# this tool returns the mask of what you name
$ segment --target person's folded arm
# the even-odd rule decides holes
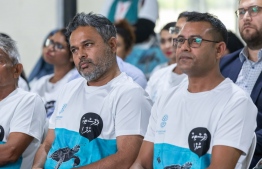
[[[144,141],[143,142],[141,148],[139,152],[139,154],[133,165],[132,165],[130,169],[152,169],[153,167],[153,154],[154,144],[152,142]]]
[[[210,165],[207,169],[234,169],[242,153],[242,151],[238,149],[232,147],[220,145],[217,145],[213,147],[212,152],[211,164]]]
[[[9,136],[7,142],[4,144],[0,144],[0,166],[6,165],[6,164],[15,162],[21,157],[23,153],[32,141],[33,139],[33,137],[23,133],[17,132],[11,132]]]
[[[118,136],[117,139],[117,152],[114,154],[100,160],[94,163],[81,167],[78,168],[81,169],[106,169],[104,168],[113,169],[128,169],[132,164],[135,160],[138,154],[140,147],[142,143],[143,137],[139,135],[128,135],[126,136]]]
[[[39,169],[43,168],[47,157],[47,155],[51,147],[55,137],[54,132],[54,130],[53,129],[49,129],[46,137],[44,141],[41,145],[36,153],[33,164],[32,168],[35,169]]]

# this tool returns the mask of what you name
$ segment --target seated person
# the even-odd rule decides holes
[[[150,78],[147,84],[146,91],[149,95],[153,102],[154,102],[166,91],[177,85],[183,80],[187,77],[187,75],[183,73],[177,65],[176,63],[175,63],[154,72]],[[179,32],[186,22],[187,19],[193,14],[189,12],[183,12],[178,16],[176,25],[172,24],[168,26],[167,25],[165,29],[169,29],[170,35],[169,33],[167,37],[176,38]],[[176,57],[176,47],[172,41],[173,54],[175,59]],[[167,34],[166,30],[165,30],[161,32],[166,34]],[[165,43],[169,46],[168,42]],[[166,39],[167,42],[167,38],[166,37]]]
[[[59,30],[57,29],[56,29],[52,31],[45,37],[42,47],[42,53],[36,64],[30,74],[28,80],[31,88],[32,87],[33,87],[35,81],[36,81],[42,77],[43,76],[48,75],[54,73],[54,66],[50,64],[45,61],[44,57],[46,57],[48,50],[46,43],[47,39],[53,35]]]
[[[38,95],[25,91],[22,89],[18,88],[18,80],[22,71],[23,67],[21,63],[19,63],[19,54],[15,42],[10,38],[0,36],[0,118],[0,168],[9,169],[30,169],[32,166],[34,156],[41,142],[42,138],[45,121],[45,112],[44,105],[41,99]]]
[[[46,54],[44,54],[43,58],[48,64],[53,65],[54,69],[54,73],[50,74],[51,75],[46,75],[34,82],[34,84],[31,89],[31,92],[34,92],[40,95],[44,101],[47,114],[46,113],[47,118],[50,118],[54,110],[56,100],[59,89],[63,87],[68,81],[74,71],[74,65],[71,52],[70,53],[69,45],[66,40],[66,36],[65,35],[66,29],[63,29],[59,30],[47,39],[45,45],[47,51]]]
[[[156,71],[160,69],[168,66],[172,64],[176,63],[175,52],[175,48],[174,50],[172,39],[172,35],[170,31],[170,28],[175,28],[175,26],[176,22],[171,22],[169,23],[168,23],[161,29],[159,34],[160,38],[160,48],[165,56],[168,60],[167,62],[161,64],[156,66],[153,70],[151,74],[151,75]]]
[[[223,56],[226,49],[227,30],[223,23],[215,17],[207,13],[202,13],[194,12],[194,16],[187,19],[187,22],[174,40],[176,46],[177,64],[184,73],[188,75],[188,80],[166,92],[154,104],[151,113],[148,129],[138,156],[131,169],[151,168],[158,169],[185,168],[208,169],[239,169],[246,168],[245,158],[249,152],[256,126],[257,109],[248,94],[229,79],[222,76],[219,67],[219,61]]]
[[[76,79],[64,85],[59,93],[54,113],[51,117],[49,123],[49,129],[45,140],[36,154],[34,162],[33,168],[72,168],[76,167],[89,168],[103,168],[122,169],[129,168],[135,160],[142,142],[145,133],[149,118],[151,106],[151,102],[144,90],[123,72],[121,73],[118,67],[116,59],[116,30],[113,24],[102,15],[80,13],[76,15],[67,27],[67,35],[76,68],[83,78]]]
[[[27,91],[29,91],[29,85],[25,74],[24,69],[21,73],[21,74],[18,81],[18,87],[23,89]],[[10,36],[4,33],[0,33],[0,37],[1,36],[8,38],[12,38]],[[20,55],[19,58],[20,60]]]

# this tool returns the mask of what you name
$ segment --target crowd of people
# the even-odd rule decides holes
[[[66,169],[70,168],[89,169],[192,169],[262,169],[262,19],[262,2],[258,0],[240,0],[236,12],[241,40],[233,33],[213,14],[193,11],[181,12],[175,21],[165,24],[157,36],[153,30],[157,16],[146,12],[151,8],[143,7],[150,1],[127,1],[109,0],[104,14],[86,13],[77,13],[66,28],[53,30],[45,37],[40,57],[29,77],[25,76],[15,40],[3,32],[0,36],[0,169]],[[157,2],[153,0],[150,6],[154,8]],[[117,9],[122,7],[126,16]],[[140,25],[147,24],[146,30]],[[136,8],[140,5],[140,12]]]

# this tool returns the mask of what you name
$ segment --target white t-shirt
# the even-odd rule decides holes
[[[55,129],[55,139],[47,157],[45,168],[53,168],[56,166],[60,165],[60,169],[68,169],[68,168],[84,166],[116,153],[117,149],[116,137],[126,135],[140,135],[144,136],[148,124],[150,113],[152,103],[144,90],[129,77],[124,73],[122,73],[105,85],[100,87],[88,86],[86,80],[82,78],[76,79],[68,83],[60,92],[57,102],[54,114],[50,117],[49,126],[50,129]],[[71,153],[70,157],[66,156],[67,152]]]
[[[206,168],[210,165],[212,149],[214,145],[223,145],[236,148],[243,152],[242,156],[245,156],[251,144],[256,124],[257,109],[249,95],[237,86],[230,80],[230,79],[226,79],[212,90],[206,92],[194,93],[189,93],[187,89],[189,83],[185,81],[178,86],[172,89],[172,92],[167,92],[160,97],[154,104],[145,140],[149,141],[154,143],[154,151],[153,164],[155,169],[161,169],[172,166],[187,167],[191,169],[202,169]],[[236,168],[241,169],[241,161],[239,161]]]
[[[29,88],[25,80],[21,77],[19,77],[18,83],[18,87],[24,89],[25,91],[29,91]]]
[[[32,92],[39,94],[42,98],[45,104],[46,112],[46,117],[49,118],[50,118],[54,110],[57,97],[58,94],[60,89],[68,82],[68,80],[72,75],[75,69],[73,69],[69,71],[62,79],[55,83],[51,83],[50,80],[54,75],[55,74],[46,75],[42,77],[36,82],[35,83],[32,88],[31,91]]]
[[[44,105],[41,99],[38,95],[24,91],[23,89],[17,88],[5,98],[0,102],[0,144],[5,144],[8,140],[10,133],[14,132],[18,132],[26,134],[33,137],[33,140],[23,153],[21,157],[15,163],[11,163],[2,167],[5,169],[28,169],[32,167],[34,156],[40,144],[42,138],[45,121],[45,110]]]
[[[153,102],[155,102],[164,92],[181,83],[187,76],[186,74],[182,74],[180,75],[173,72],[174,68],[178,65],[176,64],[172,64],[155,72],[150,78],[147,85],[146,89],[145,89],[146,91],[149,95]]]

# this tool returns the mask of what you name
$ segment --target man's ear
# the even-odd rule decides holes
[[[224,42],[220,42],[216,44],[216,47],[217,59],[221,59],[225,54],[226,48],[226,43]]]
[[[17,78],[18,79],[22,72],[23,68],[22,64],[20,63],[16,64],[13,66],[13,74],[14,78]]]
[[[111,37],[108,42],[108,44],[110,47],[113,53],[116,53],[117,46],[116,37]]]

